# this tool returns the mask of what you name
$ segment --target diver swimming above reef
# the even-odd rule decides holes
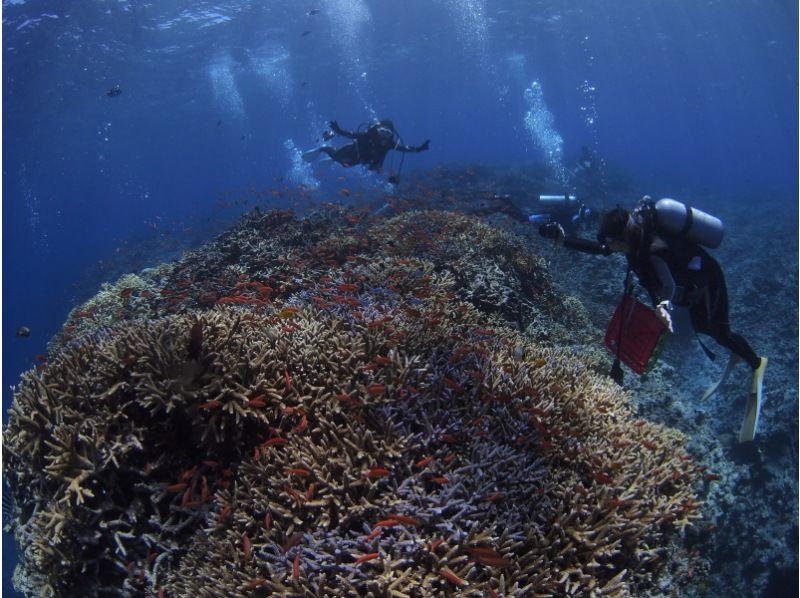
[[[553,223],[559,224],[566,233],[573,234],[577,231],[580,225],[596,218],[597,211],[590,208],[573,194],[567,193],[543,194],[537,195],[534,201],[523,208],[519,207],[510,194],[495,194],[468,213],[477,216],[486,216],[497,213],[501,213],[518,222],[542,224]]]
[[[420,146],[408,146],[403,143],[391,120],[385,119],[368,125],[365,130],[353,132],[342,129],[335,120],[330,122],[330,131],[326,131],[322,138],[327,141],[338,135],[354,141],[337,149],[326,144],[303,153],[303,159],[310,162],[324,152],[330,159],[345,167],[349,167],[359,164],[366,166],[370,171],[380,171],[387,155],[390,150],[406,153],[418,153],[429,149],[430,140],[425,140]],[[398,172],[390,175],[389,182],[395,185],[398,181]],[[402,162],[398,171],[402,168]]]
[[[727,289],[723,272],[719,264],[701,245],[716,249],[722,240],[723,226],[721,220],[674,200],[665,198],[655,202],[646,195],[638,207],[631,212],[619,206],[603,215],[596,241],[566,236],[563,227],[557,223],[544,224],[539,229],[542,236],[552,239],[568,248],[595,255],[609,255],[615,252],[624,252],[628,265],[628,275],[632,270],[648,293],[655,307],[656,315],[671,333],[672,325],[670,313],[674,305],[688,308],[694,332],[708,335],[732,352],[730,360],[720,380],[705,392],[703,399],[713,395],[740,359],[746,361],[754,371],[752,385],[739,438],[740,442],[751,441],[755,436],[762,399],[763,377],[768,358],[758,356],[743,337],[730,329]],[[712,354],[703,346],[708,355]]]

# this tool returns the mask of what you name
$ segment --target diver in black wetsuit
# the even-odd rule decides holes
[[[581,149],[581,154],[572,172],[574,186],[581,197],[587,197],[597,202],[607,197],[607,191],[604,179],[604,162],[595,151],[591,150],[585,145]]]
[[[746,433],[744,424],[739,440],[752,440],[757,423],[761,400],[763,377],[768,358],[758,356],[743,337],[730,330],[728,296],[724,274],[718,262],[699,244],[680,234],[670,234],[656,228],[642,210],[651,208],[654,204],[647,196],[641,207],[631,213],[619,206],[602,217],[596,241],[574,237],[567,237],[562,227],[556,223],[542,225],[539,231],[541,235],[554,240],[568,248],[595,255],[609,255],[614,252],[624,252],[630,269],[648,293],[661,320],[672,331],[670,312],[674,305],[688,308],[694,330],[711,337],[732,352],[731,360],[721,380],[707,391],[703,398],[707,398],[717,390],[739,358],[748,363],[754,372],[751,394],[753,405],[748,404],[748,412],[754,407],[754,421],[744,423],[751,428]]]
[[[514,220],[524,223],[558,223],[568,234],[574,234],[581,224],[595,217],[596,212],[587,206],[573,195],[568,194],[550,195],[540,195],[536,198],[535,205],[525,210],[517,206],[510,195],[493,194],[489,199],[482,201],[480,206],[469,211],[470,215],[481,216],[486,216],[497,213],[503,214]]]
[[[303,157],[306,161],[310,161],[317,157],[320,153],[324,153],[334,161],[345,167],[349,167],[359,164],[366,166],[370,171],[379,171],[382,167],[387,154],[391,150],[408,153],[416,153],[429,149],[430,140],[426,140],[420,146],[407,146],[402,144],[399,136],[391,120],[385,119],[370,125],[364,132],[352,132],[342,129],[335,120],[330,122],[330,127],[333,134],[352,139],[353,143],[337,148],[324,145],[304,153]]]

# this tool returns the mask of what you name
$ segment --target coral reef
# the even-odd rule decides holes
[[[629,596],[653,584],[667,556],[667,541],[699,514],[695,486],[701,475],[679,432],[636,417],[627,395],[596,372],[592,357],[574,350],[588,321],[581,307],[555,291],[545,266],[517,237],[467,217],[441,212],[411,212],[383,221],[339,209],[298,220],[283,212],[253,212],[229,232],[173,264],[139,274],[140,285],[121,280],[72,313],[63,333],[53,341],[47,367],[26,373],[16,391],[4,439],[4,469],[15,499],[14,532],[20,544],[19,586],[31,595],[298,596],[569,595]]]

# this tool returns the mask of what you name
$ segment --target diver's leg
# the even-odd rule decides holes
[[[715,293],[709,293],[709,299],[714,299],[709,304],[714,306],[714,309],[707,309],[707,303],[703,302],[693,306],[690,310],[693,325],[696,331],[709,335],[721,345],[731,350],[731,359],[719,382],[707,390],[703,398],[711,396],[727,378],[739,358],[747,362],[753,370],[753,377],[750,391],[746,403],[745,413],[739,436],[739,442],[748,442],[754,439],[758,424],[763,397],[763,379],[766,366],[768,361],[766,357],[759,357],[741,335],[731,332],[728,321],[727,293],[724,286]]]
[[[332,148],[328,146],[324,145],[303,153],[302,157],[305,161],[310,162],[316,159],[319,155],[324,153],[331,158],[335,159],[336,151]]]
[[[358,153],[358,149],[355,143],[352,143],[344,146],[328,154],[333,160],[345,167],[350,167],[358,163],[359,159]]]
[[[315,160],[322,152],[322,147],[317,147],[302,153],[301,155],[303,160],[307,162],[311,162]]]
[[[709,321],[708,298],[706,296],[702,302],[692,305],[689,310],[692,326],[696,333],[703,334],[716,338]],[[702,396],[701,401],[707,399],[714,394],[727,379],[734,368],[740,361],[739,357],[735,352],[731,352],[728,363],[722,375],[717,382],[708,387]]]

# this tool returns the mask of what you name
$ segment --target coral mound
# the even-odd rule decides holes
[[[401,241],[410,220],[402,216],[386,222],[363,223],[349,242],[356,259],[329,258],[332,245],[342,242],[341,230],[304,241],[327,247],[281,290],[276,277],[293,254],[290,248],[278,259],[255,251],[248,262],[238,252],[239,295],[216,293],[215,308],[190,305],[188,311],[151,319],[123,318],[110,328],[88,327],[61,347],[44,370],[25,373],[16,394],[4,440],[5,472],[15,498],[14,532],[22,548],[16,584],[32,596],[433,596],[437,595],[628,596],[635,587],[648,585],[663,559],[665,537],[695,516],[695,464],[683,453],[681,434],[634,418],[625,395],[570,351],[531,340],[524,321],[508,325],[511,302],[542,315],[557,308],[545,274],[536,283],[548,292],[537,300],[534,286],[493,290],[511,301],[488,308],[479,295],[490,287],[453,274],[469,270],[453,255],[447,260],[449,231],[440,231],[414,256]],[[502,242],[483,253],[505,278],[537,261],[487,229],[488,236]],[[174,268],[215,276],[219,286],[227,279],[201,261],[202,250]],[[190,303],[208,288],[194,288],[180,299]],[[483,227],[461,217],[455,228]],[[558,328],[551,320],[537,323],[541,330]],[[241,239],[254,220],[246,220],[237,233]],[[154,289],[151,307],[165,295]],[[284,223],[284,233],[303,223]],[[203,251],[219,257],[214,244]],[[220,301],[235,296],[253,300]]]

